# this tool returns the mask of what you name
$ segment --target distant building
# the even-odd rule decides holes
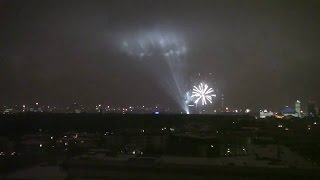
[[[221,111],[225,110],[224,109],[224,94],[222,94],[221,97]]]
[[[315,116],[316,115],[315,102],[313,101],[309,101],[308,104],[308,116]]]
[[[13,109],[11,108],[6,108],[3,113],[4,114],[12,114],[13,113]]]
[[[260,110],[260,118],[264,118],[273,116],[275,114],[271,111],[265,110],[261,111],[263,110]]]
[[[186,133],[181,133],[183,134],[178,134],[170,136],[169,136],[168,140],[167,153],[171,155],[182,156],[204,157],[217,157],[221,155],[219,154],[223,154],[220,146],[221,146],[217,137],[215,136],[201,136],[196,134]]]
[[[70,113],[81,113],[81,109],[79,104],[75,102],[71,105],[69,105],[71,106],[67,108],[67,112]]]
[[[298,99],[295,104],[295,110],[297,114],[297,117],[301,118],[301,103]]]
[[[285,106],[285,108],[283,108],[281,112],[284,117],[291,117],[289,116],[294,117],[299,117],[299,115],[296,111],[297,107],[296,106],[295,110],[288,106]],[[298,103],[299,105],[300,108],[300,102]],[[296,104],[297,106],[297,103]]]

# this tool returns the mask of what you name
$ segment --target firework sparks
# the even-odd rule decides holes
[[[195,104],[199,104],[198,103],[201,99],[201,104],[203,105],[207,105],[207,100],[211,105],[212,103],[212,97],[217,97],[215,96],[217,95],[213,94],[214,90],[208,86],[208,85],[204,83],[200,83],[200,85],[198,87],[196,86],[193,87],[192,96],[190,97],[195,97]]]

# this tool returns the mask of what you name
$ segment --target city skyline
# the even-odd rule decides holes
[[[38,102],[34,103],[19,104],[11,105],[4,105],[0,106],[0,113],[6,114],[23,113],[82,113],[121,114],[190,114],[202,114],[206,115],[213,114],[231,114],[247,114],[252,115],[257,117],[258,114],[264,118],[268,116],[273,116],[277,118],[282,118],[282,115],[289,116],[291,115],[299,117],[318,116],[320,108],[316,102],[312,101],[306,102],[301,107],[301,103],[298,99],[293,103],[288,104],[284,105],[280,108],[274,109],[266,107],[254,108],[253,109],[246,107],[237,107],[213,105],[208,101],[206,105],[199,104],[198,106],[195,101],[199,98],[194,98],[193,102],[187,101],[186,104],[188,109],[182,109],[178,107],[170,107],[157,104],[152,106],[140,105],[116,106],[108,104],[99,104],[93,105],[83,104],[76,102],[70,104],[65,106],[49,104],[43,104]],[[265,114],[267,115],[261,115],[261,113]]]

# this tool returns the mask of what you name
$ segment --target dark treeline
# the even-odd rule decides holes
[[[255,120],[252,117],[243,115],[238,116],[214,115],[172,115],[174,114],[167,115],[139,114],[86,114],[62,114],[40,113],[19,113],[21,114],[0,115],[0,120],[1,124],[0,129],[0,134],[5,136],[18,135],[35,132],[40,129],[52,132],[59,132],[76,130],[92,132],[95,131],[118,130],[137,128],[154,129],[164,127],[180,127],[188,123],[196,122],[213,123],[217,127],[226,127],[234,121],[241,120],[251,122]]]

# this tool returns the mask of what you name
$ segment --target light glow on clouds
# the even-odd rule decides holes
[[[185,83],[185,77],[186,73],[184,68],[187,63],[186,61],[187,47],[184,38],[181,33],[176,33],[176,31],[172,31],[166,30],[162,28],[151,30],[137,31],[122,33],[117,39],[120,51],[126,54],[134,59],[153,61],[157,64],[157,61],[161,61],[165,63],[167,70],[157,68],[153,69],[147,68],[154,76],[167,94],[170,95],[173,100],[177,102],[182,109],[188,114],[188,109],[184,101],[184,95],[186,91]]]
[[[149,31],[151,32],[144,32],[136,33],[126,37],[122,39],[121,49],[126,53],[131,56],[142,58],[146,57],[157,56],[170,57],[174,56],[175,57],[179,57],[185,55],[187,51],[187,49],[183,38],[174,33],[170,32]]]

